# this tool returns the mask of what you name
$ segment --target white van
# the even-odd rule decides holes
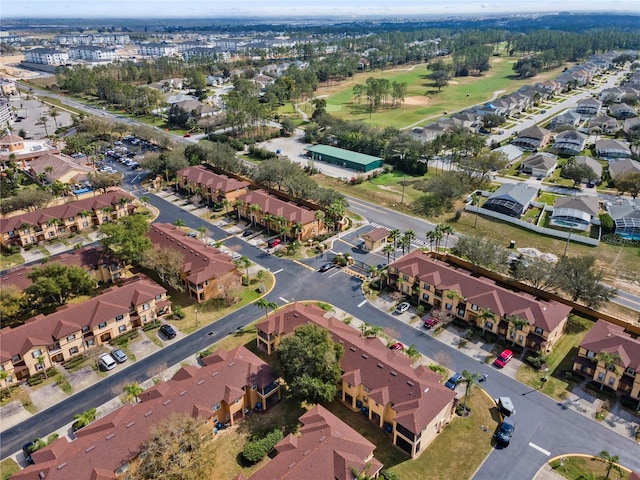
[[[113,357],[109,354],[104,354],[99,357],[98,362],[101,370],[111,370],[116,367],[117,364]]]

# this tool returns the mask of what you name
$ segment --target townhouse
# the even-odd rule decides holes
[[[128,275],[124,264],[100,247],[85,246],[79,249],[75,249],[70,252],[50,257],[49,256],[48,263],[56,262],[68,266],[79,266],[89,274],[99,285],[112,283]],[[22,291],[33,283],[28,277],[29,273],[35,268],[41,267],[43,265],[37,264],[3,271],[0,275],[0,282],[4,288],[10,284]]]
[[[135,213],[137,207],[132,196],[119,189],[115,189],[102,195],[69,202],[61,205],[45,208],[35,211],[0,219],[0,242],[4,247],[33,245],[42,241],[62,238],[91,229],[107,222]]]
[[[242,274],[233,262],[230,256],[211,246],[204,245],[201,240],[188,236],[176,226],[171,224],[153,223],[150,227],[148,234],[156,249],[172,249],[178,251],[183,257],[183,264],[179,274],[181,283],[190,296],[199,302],[214,298],[226,298],[242,284]]]
[[[314,211],[280,199],[260,189],[245,193],[237,198],[237,205],[240,215],[271,230],[283,233],[287,232],[293,238],[303,241],[313,238],[324,230],[324,223],[322,218],[315,215]]]
[[[103,290],[101,294],[81,304],[68,304],[61,307],[55,312],[46,316],[41,314],[28,320],[22,325],[15,328],[6,327],[0,330],[0,365],[9,375],[7,379],[9,384],[23,380],[43,370],[82,354],[97,346],[104,344],[130,330],[143,325],[171,311],[171,303],[167,298],[165,289],[143,276],[138,275],[128,280],[124,284]]]
[[[251,476],[249,480],[270,480],[274,479],[289,480],[304,478],[308,480],[352,480],[354,476],[354,469],[360,472],[366,471],[368,478],[377,478],[383,465],[374,457],[375,445],[319,404],[298,418],[302,425],[296,434],[291,433],[275,446],[276,455],[269,460],[263,467]],[[233,480],[246,480],[241,473]]]
[[[177,186],[181,189],[193,193],[197,190],[206,198],[207,202],[227,202],[232,204],[242,195],[247,193],[250,183],[220,174],[215,173],[211,171],[204,166],[193,166],[176,171]]]
[[[524,150],[535,150],[543,148],[548,144],[551,138],[551,132],[543,127],[533,126],[524,129],[518,133],[517,138],[512,141],[511,144],[515,145]]]
[[[563,334],[571,307],[554,301],[543,301],[523,292],[516,292],[499,286],[487,278],[477,277],[465,270],[453,268],[444,262],[434,259],[425,252],[415,250],[389,266],[389,284],[405,295],[412,297],[418,302],[434,308],[448,311],[471,324],[493,333],[524,348],[536,351],[550,351]],[[516,328],[512,321],[515,316],[527,321],[528,325]]]
[[[34,464],[14,475],[15,480],[45,479],[50,480],[85,479],[120,479],[142,451],[145,442],[155,426],[175,415],[186,415],[201,421],[203,429],[211,435],[217,432],[220,424],[234,424],[253,411],[265,411],[267,406],[280,399],[280,388],[268,364],[244,347],[240,346],[230,351],[219,350],[203,359],[204,367],[184,366],[168,381],[158,383],[140,395],[140,402],[135,404],[128,403],[98,419],[75,433],[75,440],[70,440],[65,436],[32,454]]]
[[[402,353],[390,350],[377,338],[362,338],[359,331],[332,316],[326,317],[325,311],[313,304],[301,305],[296,303],[286,306],[256,325],[257,331],[257,346],[269,354],[273,354],[283,337],[292,333],[297,327],[311,322],[327,330],[334,341],[343,345],[344,352],[341,362],[342,377],[339,382],[339,399],[353,410],[362,412],[371,422],[391,434],[393,444],[405,451],[413,458],[417,457],[435,438],[451,420],[454,410],[455,393],[439,384],[440,376],[423,365],[413,368],[411,359]]]
[[[640,339],[636,338],[625,332],[623,327],[599,319],[580,343],[578,353],[574,359],[573,370],[587,376],[595,381],[636,400],[640,400]],[[613,363],[615,365],[607,365],[599,354],[608,354],[619,357]]]

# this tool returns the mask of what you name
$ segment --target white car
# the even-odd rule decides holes
[[[394,313],[401,314],[409,310],[410,306],[411,305],[407,302],[401,302],[396,308]]]

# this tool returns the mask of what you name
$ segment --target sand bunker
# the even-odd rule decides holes
[[[405,106],[406,105],[413,106],[424,106],[428,105],[432,102],[431,101],[428,97],[422,96],[413,96],[409,97],[406,97],[404,101]]]

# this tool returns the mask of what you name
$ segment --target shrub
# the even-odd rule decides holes
[[[283,437],[282,431],[277,428],[260,439],[250,441],[244,446],[242,455],[248,462],[255,463],[260,460],[270,452],[273,448]]]
[[[155,321],[147,323],[142,328],[144,332],[149,331],[160,327],[161,323],[159,320],[155,320]]]
[[[204,358],[208,356],[212,353],[213,349],[211,347],[200,352],[199,353],[199,358]]]
[[[185,318],[186,314],[183,310],[181,306],[177,305],[175,305],[172,310],[173,317],[181,320]]]

